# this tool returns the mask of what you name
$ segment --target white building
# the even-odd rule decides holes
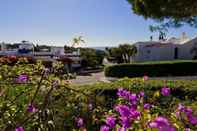
[[[32,52],[34,48],[34,44],[28,41],[23,41],[20,43],[16,43],[19,44],[19,49],[21,49],[32,50]]]
[[[20,43],[15,43],[12,45],[17,45],[17,47],[11,48],[11,49],[7,46],[12,44],[8,43],[3,43],[5,42],[0,43],[1,47],[0,54],[0,56],[14,56],[12,55],[17,56],[24,56],[22,55],[28,56],[32,55],[33,49],[34,51],[34,47],[33,43],[27,41],[23,41]]]
[[[64,47],[58,47],[52,46],[51,49],[51,53],[56,56],[58,56],[65,55],[64,51]]]
[[[197,37],[193,39],[190,40],[186,35],[184,32],[181,37],[181,38],[178,39],[173,37],[173,38],[170,39],[165,41],[154,41],[138,42],[134,44],[137,48],[137,53],[135,57],[131,58],[133,62],[134,61],[156,61],[173,60],[180,59],[185,60],[189,60],[194,58],[194,53],[191,52],[192,48],[197,47]]]
[[[8,43],[2,42],[1,44],[0,42],[1,47],[1,51],[3,51],[7,50],[6,45],[6,44],[10,44]]]

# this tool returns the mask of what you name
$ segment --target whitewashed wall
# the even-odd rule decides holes
[[[171,43],[163,42],[156,42],[152,41],[144,42],[139,42],[135,43],[135,47],[136,46],[138,51],[137,52],[136,56],[131,58],[131,61],[154,61],[175,60],[175,48],[178,48],[178,58],[176,59],[189,60],[193,59],[194,55],[194,54],[191,53],[191,51],[193,47],[197,47],[197,38],[196,38],[189,41],[184,43],[184,44]]]
[[[174,58],[174,49],[176,46],[172,44],[168,43],[161,43],[151,42],[146,44],[142,43],[139,43],[136,45],[138,50],[137,54],[135,58],[133,58],[135,62],[136,61],[151,61],[168,60],[173,60]]]

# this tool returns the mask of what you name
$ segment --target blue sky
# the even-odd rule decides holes
[[[138,41],[149,40],[150,35],[154,35],[155,40],[158,34],[152,34],[149,30],[149,25],[155,23],[149,19],[148,21],[141,17],[134,15],[131,11],[131,7],[126,0],[1,0],[0,3],[1,6],[0,11],[0,41],[11,42],[18,42],[22,40],[27,40],[40,44],[56,45],[61,46],[68,44],[71,39],[76,36],[82,35],[86,41],[85,46],[115,46],[121,43],[129,42],[132,43]],[[191,38],[197,35],[197,30],[187,26],[185,26],[179,29],[170,29],[168,36],[179,36],[182,32],[186,32]]]

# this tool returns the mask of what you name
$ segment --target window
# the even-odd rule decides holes
[[[174,59],[178,59],[178,49],[177,46],[174,50]]]
[[[152,52],[149,50],[147,50],[147,54],[150,54]]]

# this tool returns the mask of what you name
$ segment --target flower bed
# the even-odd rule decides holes
[[[0,64],[13,64],[19,62],[17,61],[22,61],[26,63],[32,63],[36,61],[31,57],[29,57],[25,56],[27,57],[19,56],[3,56],[1,57],[0,58]]]
[[[61,62],[54,64],[52,69],[45,68],[40,61],[36,64],[30,64],[18,63],[12,66],[4,64],[0,66],[0,131],[19,131],[44,130],[42,131],[53,130],[62,131],[83,130],[94,131],[123,130],[127,129],[134,130],[143,130],[160,129],[168,131],[169,129],[173,131],[178,129],[183,130],[197,130],[197,105],[196,96],[191,94],[195,92],[197,83],[196,81],[162,81],[148,80],[148,77],[131,79],[126,78],[110,83],[98,83],[93,85],[83,86],[70,85],[67,80],[69,76],[63,73]],[[184,92],[184,94],[177,93],[178,89]]]

